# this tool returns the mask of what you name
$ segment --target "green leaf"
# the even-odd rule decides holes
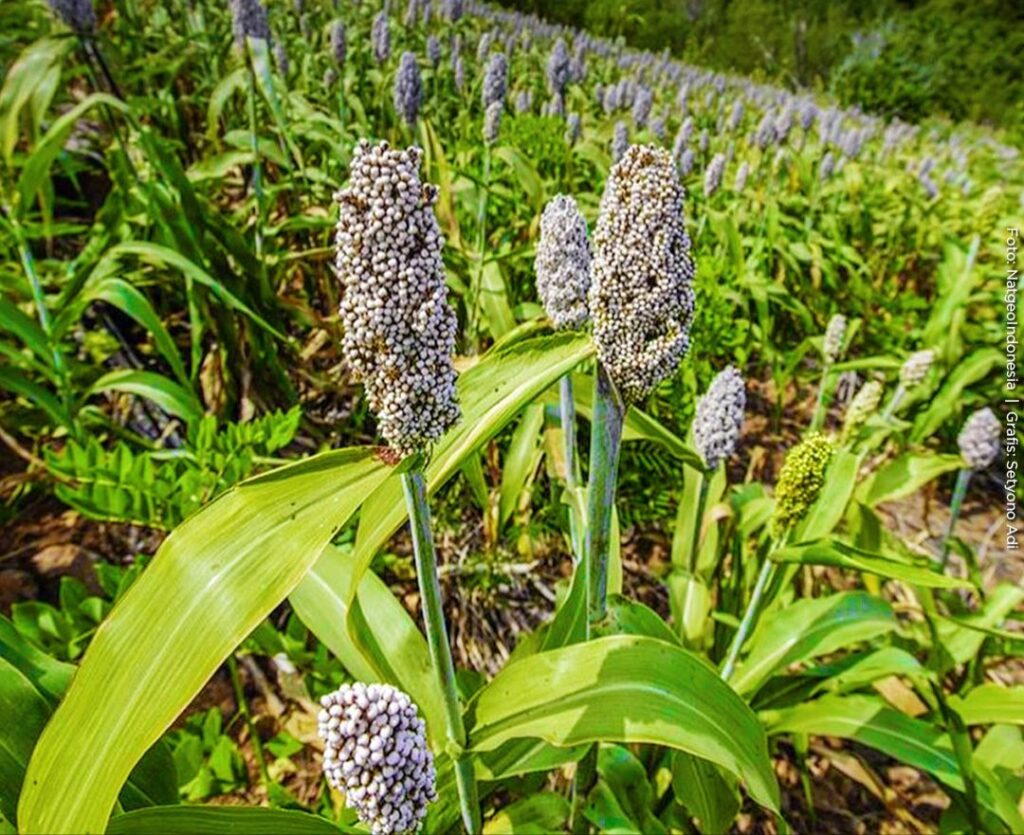
[[[858,499],[871,508],[883,502],[895,500],[917,492],[926,484],[943,474],[957,469],[963,466],[963,459],[958,455],[947,455],[932,453],[919,453],[907,452],[887,463],[869,477],[857,490]]]
[[[1024,725],[1024,686],[1010,687],[987,682],[971,690],[965,697],[953,696],[949,698],[949,704],[960,716],[966,725],[981,724],[1015,724]]]
[[[675,752],[672,761],[672,785],[676,798],[699,822],[701,831],[711,833],[728,831],[742,803],[735,778],[711,762],[685,752]]]
[[[203,409],[195,394],[161,374],[155,372],[126,369],[118,369],[101,376],[91,387],[85,396],[89,396],[111,390],[129,393],[151,400],[166,412],[180,418],[187,424],[198,422],[202,418]]]
[[[369,450],[348,449],[325,453],[247,481],[220,496],[177,528],[163,543],[151,563],[99,627],[66,696],[47,727],[33,755],[19,807],[20,826],[23,833],[103,832],[119,789],[136,761],[189,703],[232,650],[295,587],[336,533],[388,472]]]
[[[890,676],[905,676],[911,678],[926,678],[931,675],[911,654],[897,647],[888,646],[861,656],[858,660],[825,679],[814,689],[819,692],[845,693]]]
[[[54,160],[63,149],[71,132],[89,110],[99,104],[124,112],[129,108],[118,99],[103,93],[93,93],[57,118],[50,126],[46,133],[35,145],[25,163],[18,180],[17,187],[20,199],[19,212],[23,214],[28,210],[34,196],[40,190]]]
[[[499,432],[523,407],[575,366],[592,355],[594,348],[589,337],[571,332],[516,342],[503,350],[489,352],[480,362],[461,375],[457,383],[459,399],[463,413],[460,422],[440,440],[426,469],[427,490],[432,495],[457,472],[466,457]],[[399,479],[392,476],[368,499],[361,512],[354,557],[356,564],[354,577],[358,578],[366,570],[376,553],[406,520],[406,508]]]
[[[362,681],[391,683],[411,696],[423,714],[435,751],[444,745],[445,717],[443,696],[432,668],[426,640],[404,607],[372,570],[363,572],[357,593],[352,590],[356,567],[352,554],[330,545],[325,550],[289,599],[297,615],[345,666],[349,673]]]
[[[999,352],[991,348],[983,348],[974,352],[957,365],[929,406],[927,410],[918,415],[909,438],[913,443],[919,443],[934,433],[950,416],[959,413],[963,405],[963,392],[965,388],[985,378],[1001,359]]]
[[[0,151],[7,166],[11,166],[14,150],[18,141],[22,110],[31,100],[38,86],[46,82],[49,69],[74,47],[74,39],[61,37],[44,37],[33,42],[20,53],[14,63],[5,67],[5,76],[3,86],[0,90]]]
[[[1024,589],[1010,584],[1000,584],[986,599],[980,612],[954,621],[941,618],[936,626],[943,650],[957,664],[965,663],[977,655],[983,642],[988,636],[988,630],[999,625],[1007,615],[1024,600]]]
[[[932,588],[971,588],[969,582],[937,572],[929,566],[919,565],[859,549],[836,540],[823,540],[818,542],[788,547],[775,552],[771,557],[775,562],[809,565],[825,565],[868,573],[920,586]]]
[[[483,265],[479,292],[480,296],[480,304],[488,324],[489,330],[494,338],[498,339],[512,330],[517,325],[509,303],[505,282],[499,262],[491,260]]]
[[[106,830],[107,835],[335,835],[360,831],[349,827],[339,827],[326,819],[307,813],[258,807],[182,806],[141,809],[113,817]]]
[[[172,267],[178,270],[198,284],[207,287],[217,298],[228,306],[244,314],[261,327],[283,341],[288,341],[287,337],[268,323],[247,305],[199,266],[175,250],[154,243],[135,241],[130,241],[118,244],[105,253],[104,260],[117,260],[126,255],[133,255],[147,262],[162,266]]]
[[[852,740],[882,752],[898,761],[927,772],[944,784],[962,793],[965,787],[949,737],[931,724],[908,716],[890,707],[879,698],[864,696],[827,696],[817,700],[779,711],[766,711],[761,714],[771,735],[786,732],[831,736]],[[998,785],[992,786],[980,769],[976,772],[978,796],[982,805],[999,815],[1015,817],[1016,821],[1006,820],[1013,826],[1021,817],[1012,807],[1008,809]],[[1012,831],[1024,831],[1023,823]]]
[[[765,614],[751,638],[749,653],[736,672],[731,682],[736,691],[745,695],[754,693],[772,674],[788,665],[830,652],[855,642],[876,638],[896,628],[896,620],[888,604],[875,596],[861,592],[844,592],[817,599],[803,599]]]
[[[152,335],[155,347],[168,364],[182,386],[189,386],[189,379],[177,347],[159,316],[144,295],[132,285],[122,279],[111,277],[107,277],[86,290],[84,300],[101,300],[114,306],[133,318]]]
[[[535,402],[527,407],[510,440],[503,464],[499,506],[499,516],[502,526],[508,521],[516,509],[521,497],[537,467],[542,451],[540,442],[544,419],[544,406]]]
[[[12,663],[0,657],[0,715],[6,718],[0,725],[0,814],[13,823],[16,819],[17,800],[21,790],[25,773],[33,748],[49,717],[50,709],[46,701],[27,678]]]
[[[54,423],[60,426],[71,427],[72,420],[59,400],[50,391],[34,382],[12,368],[0,368],[0,388],[22,396],[44,411]]]
[[[18,308],[12,301],[0,296],[0,330],[12,333],[41,360],[48,366],[52,364],[52,354],[49,347],[49,343],[45,333],[37,323]]]
[[[599,741],[658,744],[689,752],[718,764],[745,781],[752,798],[769,809],[778,810],[778,793],[761,726],[749,708],[702,659],[678,647],[651,638],[636,636],[611,636],[531,656],[509,663],[466,707],[470,746],[476,751],[490,751],[510,739],[539,738],[559,747]]]
[[[484,835],[546,835],[550,833],[563,831],[570,812],[569,802],[562,796],[553,792],[541,792],[517,801],[499,810],[486,822],[483,828]]]
[[[793,538],[794,542],[807,542],[819,539],[829,534],[842,519],[856,484],[856,477],[860,462],[860,457],[845,449],[839,449],[833,456],[825,474],[825,483],[818,498],[795,529]]]

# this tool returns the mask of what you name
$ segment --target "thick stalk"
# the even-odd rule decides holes
[[[950,505],[950,517],[946,532],[943,539],[941,551],[941,564],[943,569],[947,567],[949,556],[949,543],[960,515],[972,471],[966,468],[959,470]]]
[[[584,814],[589,795],[597,779],[597,767],[598,745],[594,744],[578,763],[575,771],[572,789],[572,797],[570,827],[571,835],[582,835],[588,831],[588,825],[587,820]]]
[[[595,372],[596,380],[591,431],[590,468],[587,501],[587,526],[585,542],[585,553],[589,570],[588,616],[591,623],[598,623],[606,615],[610,532],[614,502],[619,453],[625,408],[613,382],[599,360]]]
[[[724,681],[728,681],[734,672],[739,653],[752,631],[766,590],[774,574],[775,564],[770,560],[771,551],[768,552],[759,574],[752,595],[738,629],[729,648],[728,653],[722,668],[721,676]]]
[[[823,368],[822,374],[818,390],[815,409],[810,426],[810,431],[817,431],[821,426],[824,418],[824,414],[826,403],[827,383],[831,372],[831,363],[826,363]]]
[[[886,422],[891,419],[903,398],[905,394],[906,390],[903,384],[899,383],[897,388],[889,402],[884,413],[883,418]]]
[[[436,557],[432,537],[430,515],[422,469],[416,466],[401,476],[410,523],[416,568],[430,656],[445,700],[447,751],[454,761],[463,822],[468,832],[473,835],[481,830],[479,802],[472,760],[465,750],[467,740],[456,686],[455,673],[443,609]]]
[[[251,57],[247,55],[248,72],[247,87],[247,112],[250,129],[250,148],[253,154],[252,173],[252,185],[255,201],[256,212],[254,245],[256,258],[262,265],[262,234],[263,202],[262,169],[258,143],[256,119],[255,73],[252,66]]]
[[[701,476],[692,542],[690,551],[688,568],[691,576],[696,575],[703,517],[705,511],[712,472],[704,471]]]

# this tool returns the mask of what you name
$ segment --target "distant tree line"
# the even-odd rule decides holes
[[[703,65],[798,86],[830,90],[845,103],[861,105],[865,110],[915,120],[934,113],[1006,127],[1017,140],[1024,139],[1024,3],[1012,0],[503,0],[504,5],[613,38],[620,36],[635,47],[656,50],[668,48],[674,55]]]

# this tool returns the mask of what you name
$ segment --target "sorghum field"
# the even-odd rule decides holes
[[[708,69],[484,3],[458,0],[7,0],[0,20],[0,832],[7,833],[692,833],[1024,833],[1024,567],[1005,515],[1016,481],[1016,427],[1005,406],[1007,283],[1022,213],[1023,163],[1012,132],[928,115],[914,123],[881,117],[816,92]]]

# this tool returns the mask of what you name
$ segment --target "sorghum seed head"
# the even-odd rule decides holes
[[[441,253],[443,242],[433,208],[437,193],[434,186],[421,183],[418,172],[422,152],[417,148],[394,150],[385,142],[372,146],[364,140],[359,143],[351,165],[349,184],[335,196],[340,206],[336,238],[336,272],[343,289],[340,310],[344,331],[344,351],[356,379],[364,383],[369,404],[378,419],[379,432],[401,456],[424,450],[459,419],[452,357],[456,333],[456,317],[449,306]]]
[[[439,41],[436,36],[432,35],[427,37],[426,50],[427,57],[431,64],[435,69],[439,66],[441,59],[441,46]]]
[[[715,469],[719,463],[733,453],[740,435],[746,401],[744,380],[738,370],[731,366],[718,374],[703,397],[697,403],[693,427],[695,446],[708,469]]]
[[[550,200],[543,211],[540,226],[540,236],[535,259],[535,269],[538,292],[546,311],[556,328],[580,328],[586,323],[589,314],[587,297],[590,284],[591,251],[586,222],[572,197],[560,194]]]
[[[965,423],[958,437],[958,444],[962,456],[972,469],[985,469],[996,459],[999,449],[999,443],[1002,429],[999,421],[991,408],[984,408],[973,413]]]
[[[422,86],[420,73],[415,54],[409,50],[402,54],[398,71],[395,80],[393,99],[395,110],[399,113],[406,125],[413,126],[416,122],[422,102]]]
[[[883,386],[879,381],[873,380],[867,382],[862,386],[854,397],[846,411],[842,432],[844,437],[848,438],[862,426],[868,419],[877,410],[883,394]]]
[[[831,364],[837,362],[842,354],[846,335],[847,323],[846,317],[838,313],[832,316],[827,326],[823,341],[823,352],[827,362]]]
[[[925,349],[914,353],[909,356],[900,369],[899,378],[900,383],[907,389],[911,388],[922,382],[933,365],[935,356],[933,350]]]
[[[566,128],[564,136],[566,143],[571,146],[575,144],[580,139],[582,128],[581,123],[581,119],[578,113],[570,113],[567,118],[566,124]]]
[[[270,40],[270,31],[266,9],[259,0],[230,0],[229,6],[232,19],[232,30],[235,42],[240,47],[244,46],[247,38]]]
[[[94,9],[91,0],[49,0],[50,9],[62,22],[76,33],[81,34],[91,34],[96,28],[97,23]],[[234,2],[232,2],[232,11],[234,8]]]
[[[507,87],[507,74],[508,70],[507,59],[503,52],[494,52],[489,56],[485,71],[482,93],[482,98],[485,109],[494,103],[504,104]]]
[[[629,141],[628,130],[624,122],[618,120],[614,126],[613,139],[612,141],[611,152],[613,163],[619,162],[626,152],[629,146]]]
[[[330,34],[330,44],[331,52],[336,63],[340,65],[344,64],[346,56],[347,46],[346,30],[344,22],[340,20],[334,20],[331,25]]]
[[[782,534],[800,520],[817,499],[824,484],[825,473],[832,456],[834,448],[832,442],[822,433],[812,433],[789,451],[780,472],[775,491],[776,504],[773,520],[773,529],[776,535]]]
[[[709,198],[717,191],[721,183],[726,161],[724,155],[720,153],[716,153],[708,165],[705,173],[704,184],[704,195]]]
[[[558,38],[549,56],[546,68],[546,74],[549,91],[553,94],[563,94],[570,75],[570,54],[565,42],[562,38]]]
[[[747,161],[744,161],[741,165],[737,172],[734,185],[734,190],[739,193],[744,191],[749,174],[749,165]]]
[[[436,799],[436,775],[433,757],[427,742],[425,725],[415,705],[407,694],[389,685],[353,683],[321,698],[317,732],[324,744],[323,771],[330,784],[345,795],[345,800],[374,835],[416,832],[426,814],[429,804]]]
[[[390,54],[390,26],[388,17],[385,11],[381,11],[374,18],[371,31],[371,38],[375,60],[379,63],[384,63],[388,58]]]
[[[486,145],[490,146],[495,144],[500,134],[502,116],[503,114],[503,105],[501,101],[495,101],[486,107],[483,129],[483,137]]]
[[[688,348],[694,301],[692,282],[695,270],[690,254],[690,241],[684,226],[684,193],[668,151],[652,145],[630,147],[612,168],[601,201],[594,242],[589,303],[599,357],[627,403],[639,401],[661,381],[672,374]]]

